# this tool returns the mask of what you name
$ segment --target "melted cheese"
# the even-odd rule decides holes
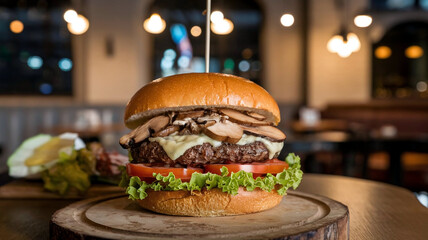
[[[149,141],[154,142],[158,142],[162,147],[171,160],[175,160],[185,153],[185,151],[195,146],[200,145],[204,143],[209,143],[214,147],[218,147],[223,143],[213,139],[203,134],[197,135],[170,135],[166,137],[159,137],[149,138]],[[258,141],[263,143],[269,151],[269,159],[273,158],[275,154],[279,153],[283,147],[284,142],[272,142],[264,138],[256,136],[243,134],[242,138],[240,140],[237,144],[242,145],[250,144]]]

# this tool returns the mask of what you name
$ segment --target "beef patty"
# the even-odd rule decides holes
[[[149,163],[155,165],[167,165],[175,167],[187,166],[194,167],[200,167],[206,164],[237,163],[245,163],[265,161],[269,159],[269,151],[263,143],[259,142],[243,145],[232,144],[228,143],[222,143],[219,147],[214,147],[210,144],[206,143],[192,147],[185,151],[183,155],[178,158],[174,161],[170,158],[168,156],[159,143],[145,141],[139,146],[132,147],[130,151],[133,159],[133,163]]]

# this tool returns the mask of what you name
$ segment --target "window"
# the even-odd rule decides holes
[[[205,17],[202,13],[206,7],[206,1],[178,0],[157,0],[153,5],[147,16],[148,17],[154,13],[158,13],[166,23],[166,29],[160,34],[154,35],[154,59],[153,74],[155,78],[179,73],[190,72],[204,72],[205,68]],[[224,1],[212,1],[212,12],[218,10],[222,12],[225,18],[231,20],[233,24],[233,31],[225,35],[218,35],[211,32],[211,45],[210,72],[220,72],[238,75],[249,79],[261,85],[261,65],[259,47],[259,36],[261,29],[262,14],[258,4],[254,1],[247,0],[233,1]]]
[[[66,6],[70,5],[69,1],[0,1],[0,95],[61,95],[69,96],[73,94],[72,83],[72,74],[73,64],[71,52],[70,34],[67,29],[66,23],[63,19],[63,14]]]
[[[424,22],[407,22],[395,26],[389,30],[379,42],[373,45],[373,97],[378,98],[421,99],[428,99],[428,93],[427,89],[428,79],[428,23]]]
[[[381,10],[402,10],[409,9],[414,7],[416,3],[416,0],[371,0],[371,7],[372,9]]]
[[[420,8],[423,9],[428,10],[428,0],[372,0],[370,1],[371,9],[378,10],[403,10],[416,9]]]

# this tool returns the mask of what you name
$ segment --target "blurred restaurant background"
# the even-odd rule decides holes
[[[282,156],[290,152],[298,153],[302,159],[304,172],[343,175],[386,182],[402,186],[416,192],[428,191],[428,0],[212,0],[210,71],[234,74],[247,78],[266,88],[279,104],[282,116],[279,127],[287,136]],[[7,171],[7,158],[26,138],[41,133],[58,134],[67,131],[78,132],[85,141],[100,140],[107,149],[122,151],[117,141],[127,130],[123,124],[123,112],[128,99],[143,85],[159,77],[188,72],[205,72],[205,0],[0,0],[0,172]]]

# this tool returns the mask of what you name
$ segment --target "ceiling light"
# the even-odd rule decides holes
[[[281,24],[285,27],[289,27],[293,25],[294,21],[294,16],[291,14],[283,14],[280,19]]]
[[[150,33],[155,34],[159,34],[163,32],[166,26],[165,20],[163,20],[159,14],[155,13],[154,13],[149,17],[151,18],[146,19],[143,24],[145,30]]]
[[[224,14],[220,11],[215,11],[211,13],[211,18],[210,16],[211,22],[216,23],[223,21],[224,17]]]
[[[356,52],[360,50],[361,46],[361,45],[360,41],[358,37],[355,33],[350,32],[347,36],[347,43],[346,43],[352,51],[352,52]]]
[[[354,24],[358,27],[364,28],[370,26],[373,20],[371,16],[369,15],[357,15],[354,19]]]
[[[89,22],[87,18],[82,15],[78,14],[77,18],[75,19],[71,22],[67,24],[67,27],[69,31],[73,34],[78,35],[80,35],[86,32],[89,28]]]
[[[226,35],[232,32],[234,28],[234,25],[232,21],[228,19],[224,18],[222,21],[216,22],[212,22],[211,25],[211,29],[213,32],[214,33],[220,35]]]
[[[361,46],[361,44],[358,37],[355,33],[349,33],[347,34],[334,35],[328,42],[327,45],[328,52],[329,51],[333,53],[336,53],[341,57],[345,58],[349,56],[354,52],[356,52],[360,50]]]
[[[341,1],[335,1],[337,9],[341,14],[341,25],[339,33],[335,35],[328,41],[327,46],[328,51],[333,53],[337,53],[341,57],[345,58],[349,56],[354,52],[360,51],[361,45],[360,40],[356,34],[349,31],[347,27],[349,12],[348,14],[349,7],[348,9],[349,0],[343,0]]]
[[[73,21],[77,20],[78,16],[77,12],[75,10],[71,9],[70,9],[66,11],[63,16],[64,20],[68,23],[72,23]]]

